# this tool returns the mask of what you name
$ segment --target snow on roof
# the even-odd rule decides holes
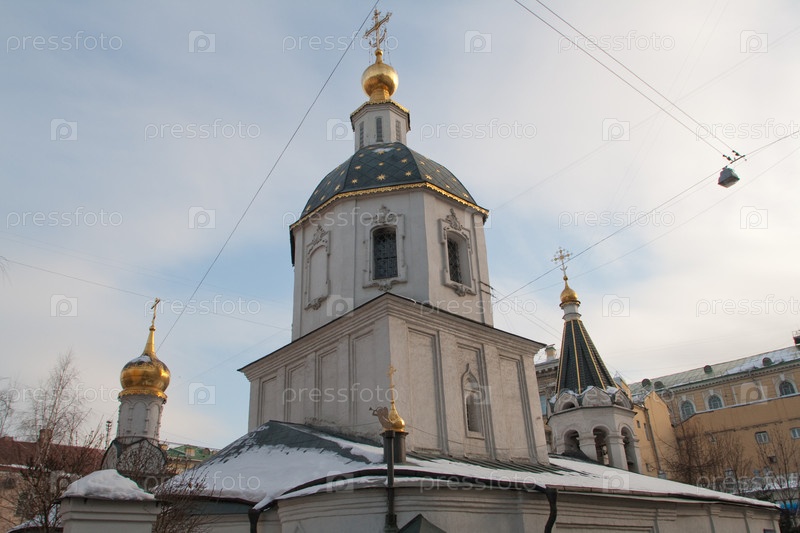
[[[386,482],[382,447],[364,442],[358,442],[303,425],[271,421],[239,439],[200,465],[179,475],[161,486],[166,489],[173,483],[201,481],[205,483],[204,495],[226,500],[244,501],[263,509],[275,501],[321,492],[381,486]],[[561,491],[577,493],[593,492],[632,497],[655,497],[724,502],[754,506],[774,508],[773,504],[558,456],[550,458],[550,465],[515,463],[479,459],[455,458],[409,453],[406,462],[395,467],[396,484],[430,487],[496,486],[524,490],[541,490],[547,487],[554,487]]]
[[[301,425],[273,422],[269,422],[234,442],[203,463],[176,476],[159,488],[166,491],[188,482],[205,484],[203,494],[224,499],[247,501],[253,503],[266,499],[270,501],[290,489],[309,481],[373,466],[383,460],[383,449],[326,434]]]
[[[784,348],[720,363],[709,365],[710,373],[706,367],[701,367],[650,379],[654,386],[657,382],[661,382],[664,388],[671,388],[712,379],[764,368],[800,359],[800,350],[796,345]],[[632,383],[630,388],[634,396],[641,397],[647,392],[640,383]]]
[[[111,500],[132,500],[141,501],[154,499],[153,495],[143,490],[133,481],[119,474],[116,470],[110,469],[94,472],[72,483],[61,496],[61,498],[78,497]]]

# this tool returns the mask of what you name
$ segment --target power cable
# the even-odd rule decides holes
[[[670,112],[664,107],[631,83],[618,73],[613,70],[608,66],[581,46],[575,43],[578,48],[594,61],[610,72],[613,75],[653,104],[683,127],[695,135],[697,132],[683,122]],[[513,0],[520,6],[547,26],[566,39],[570,40],[565,34],[522,3],[520,0]],[[724,157],[730,160],[731,158],[712,144],[705,138],[701,138],[701,140],[715,151]],[[670,105],[680,110],[676,105],[670,102]],[[733,151],[738,156],[739,156],[738,152]],[[642,79],[637,76],[637,78]]]
[[[298,133],[313,108],[354,42],[379,2],[376,0],[369,12],[356,31],[352,35],[350,42],[343,52],[302,117],[262,182],[255,192],[244,210],[203,275],[197,284],[188,301],[193,299],[232,238],[257,198]],[[185,307],[170,327],[159,344],[159,348],[166,340],[185,312]]]

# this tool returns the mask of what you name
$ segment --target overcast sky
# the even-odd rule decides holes
[[[4,350],[0,375],[33,388],[61,354],[73,350],[96,420],[116,419],[119,370],[144,348],[153,296],[165,300],[157,324],[158,354],[173,371],[161,434],[167,440],[221,447],[246,431],[249,387],[239,368],[290,341],[293,272],[287,230],[322,177],[353,153],[341,124],[365,99],[359,77],[373,59],[363,40],[347,45],[371,9],[372,2],[37,3],[2,2],[2,177],[0,247],[7,272],[0,285],[0,313]],[[569,263],[570,283],[579,294],[584,321],[609,368],[632,381],[789,346],[799,323],[800,134],[759,149],[800,128],[798,2],[681,1],[668,3],[569,1],[548,4],[588,40],[532,0],[521,2],[568,36],[562,37],[515,2],[380,2],[379,9],[392,12],[385,58],[401,76],[394,99],[412,111],[408,146],[448,167],[491,214],[486,232],[492,284],[498,297],[495,327],[559,346],[562,323],[558,297],[563,285],[551,259],[560,245],[580,256]],[[344,58],[195,297],[187,301],[345,51]],[[731,150],[751,155],[734,165],[742,181],[727,190],[715,182]],[[602,53],[604,49],[658,93]],[[639,95],[598,61],[644,92]]]

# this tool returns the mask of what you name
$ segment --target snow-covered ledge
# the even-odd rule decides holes
[[[131,480],[121,475],[115,470],[100,470],[78,480],[70,485],[61,497],[61,515],[64,533],[106,533],[110,531],[117,533],[150,533],[159,511],[159,504],[151,494],[141,489]]]

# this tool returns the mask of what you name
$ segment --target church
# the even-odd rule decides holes
[[[298,220],[290,228],[290,260],[294,267],[292,342],[240,369],[250,383],[248,432],[202,464],[167,483],[201,482],[205,488],[201,507],[213,532],[420,531],[581,532],[585,531],[698,532],[777,532],[778,514],[775,505],[638,474],[641,464],[629,393],[612,380],[580,316],[580,303],[566,276],[567,253],[558,250],[565,284],[560,300],[564,324],[557,393],[551,400],[550,420],[556,454],[549,455],[533,358],[545,344],[494,328],[484,227],[489,213],[447,167],[407,147],[411,112],[392,98],[398,86],[397,70],[383,61],[384,22],[376,11],[371,36],[376,60],[365,69],[360,83],[368,99],[351,114],[355,153],[326,174],[312,192]],[[148,451],[156,436],[169,375],[152,348],[153,326],[144,354],[122,372],[130,382],[121,398],[121,432],[105,460],[108,467],[132,446]],[[141,381],[142,365],[151,368],[156,383]],[[123,413],[131,412],[129,423],[122,424]]]

